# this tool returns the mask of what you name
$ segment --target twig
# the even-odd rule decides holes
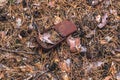
[[[34,52],[30,52],[22,51],[13,50],[2,48],[0,48],[1,51],[9,52],[14,53],[23,53],[32,54],[36,54]]]
[[[120,49],[115,49],[116,52],[120,52]]]
[[[34,80],[39,80],[37,79],[46,73],[51,71],[47,71],[43,73],[39,73],[39,74],[35,76]]]

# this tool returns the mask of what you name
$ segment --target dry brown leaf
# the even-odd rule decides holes
[[[54,44],[49,38],[52,36],[48,33],[44,33],[42,36],[40,33],[39,38],[42,42],[45,42],[50,44]]]
[[[70,51],[73,52],[80,51],[80,38],[78,38],[68,37],[67,39],[67,43],[68,43],[70,47]]]
[[[70,70],[70,65],[64,61],[65,62],[61,62],[60,61],[59,66],[61,70],[61,71],[65,72],[69,72]]]
[[[67,41],[67,42],[70,46],[70,50],[73,52],[77,51],[76,50],[75,45],[76,47],[75,42],[75,40],[73,38],[69,38]]]
[[[107,23],[108,14],[106,12],[103,17],[102,15],[102,22],[99,24],[98,25],[99,28],[103,28]]]

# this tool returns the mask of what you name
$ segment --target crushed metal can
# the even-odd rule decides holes
[[[77,29],[77,28],[74,23],[70,22],[72,21],[64,20],[66,21],[61,22],[50,28],[43,31],[42,34],[46,33],[52,30],[53,30],[59,34],[60,38],[57,42],[54,43],[56,44],[47,45],[38,38],[40,37],[37,37],[37,41],[44,50],[49,50],[57,46],[58,45],[68,37],[68,36],[78,30]],[[38,36],[39,36],[39,35],[38,34]]]

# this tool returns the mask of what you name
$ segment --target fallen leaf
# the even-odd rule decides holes
[[[67,44],[68,43],[70,47],[70,51],[75,52],[76,52],[76,47],[75,49],[76,44],[75,46],[75,40],[72,38],[68,38],[67,40]]]
[[[66,60],[64,61],[59,63],[59,66],[62,72],[69,72],[70,70],[70,61]]]
[[[78,38],[68,37],[67,39],[67,43],[68,43],[70,47],[70,51],[73,52],[79,51],[80,49],[80,38]]]
[[[75,38],[75,42],[76,46],[75,46],[78,52],[79,50],[80,52],[80,45],[81,47],[80,42],[80,38]]]
[[[110,9],[110,13],[116,16],[117,16],[117,10]]]
[[[80,52],[87,52],[87,48],[84,46],[79,47],[81,48]]]
[[[103,17],[102,15],[102,22],[99,24],[98,25],[99,28],[103,28],[107,23],[108,14],[106,12]]]
[[[44,33],[43,35],[39,34],[39,39],[43,42],[44,42],[51,44],[55,44],[49,39],[51,35],[48,33]]]

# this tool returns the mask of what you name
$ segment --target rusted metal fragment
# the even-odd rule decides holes
[[[38,34],[37,41],[44,50],[49,50],[55,47],[65,40],[67,37],[68,36],[77,30],[76,26],[74,26],[76,25],[71,22],[66,20],[67,21],[64,21],[60,23],[59,23],[53,27],[48,29],[44,30],[45,31],[41,33],[43,34],[46,33],[52,30],[56,31],[60,36],[60,39],[53,44],[48,44],[44,42],[43,42],[39,39],[39,35]]]
[[[64,21],[60,23],[55,26],[54,27],[57,32],[63,37],[65,37],[76,31],[77,29],[75,25],[76,24],[71,23],[73,22],[68,21]]]

